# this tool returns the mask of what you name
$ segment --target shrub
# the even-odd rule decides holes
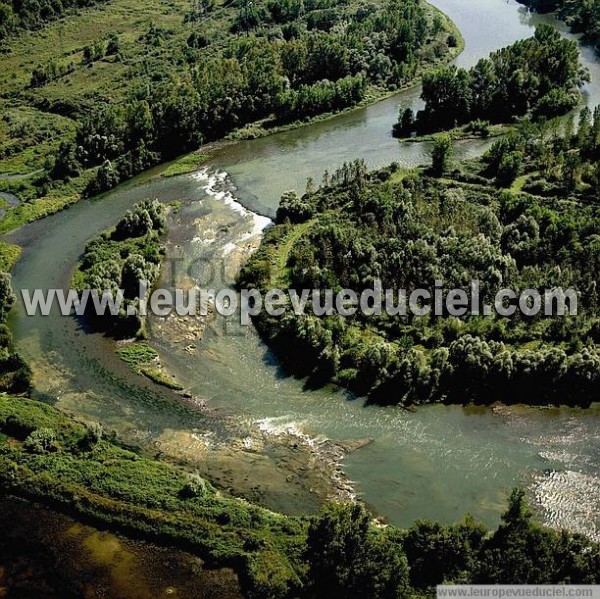
[[[33,431],[23,443],[23,448],[30,453],[43,454],[58,451],[58,448],[56,434],[52,429],[46,428],[41,428]]]

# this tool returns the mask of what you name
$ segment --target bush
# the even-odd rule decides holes
[[[58,451],[57,439],[56,434],[52,429],[46,428],[41,428],[32,432],[23,443],[23,448],[27,451],[31,453],[41,454],[54,452]]]
[[[563,115],[576,107],[578,102],[577,96],[560,88],[556,88],[551,90],[538,101],[534,109],[534,117],[551,118]]]
[[[432,171],[435,176],[442,176],[444,172],[448,170],[453,146],[451,135],[441,135],[436,138],[432,152]]]

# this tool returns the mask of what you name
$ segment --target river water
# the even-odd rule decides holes
[[[236,575],[229,569],[205,569],[202,561],[193,555],[170,548],[160,547],[146,542],[124,538],[79,522],[35,504],[3,498],[0,502],[0,527],[4,533],[0,536],[0,588],[4,597],[16,597],[44,599],[100,599],[108,597],[112,599],[153,599],[172,596],[182,599],[238,599],[242,597]]]
[[[600,523],[600,412],[562,409],[427,407],[409,413],[395,408],[365,407],[363,401],[329,389],[311,391],[281,371],[276,360],[250,327],[240,328],[217,319],[199,342],[178,334],[174,323],[152,321],[153,344],[159,349],[163,363],[209,411],[136,377],[114,356],[114,343],[86,330],[75,320],[54,315],[45,318],[27,317],[18,309],[12,320],[18,346],[34,366],[36,395],[83,419],[97,421],[131,441],[198,465],[199,470],[219,480],[224,461],[228,464],[222,484],[277,509],[294,513],[314,510],[319,502],[308,492],[291,492],[285,464],[267,439],[286,434],[319,451],[325,438],[337,441],[372,439],[371,443],[344,458],[344,469],[357,493],[379,514],[404,527],[420,516],[451,522],[470,512],[490,525],[496,525],[509,489],[517,484],[526,486],[542,520],[554,526],[565,525],[597,537]],[[180,284],[200,266],[210,264],[212,283],[230,284],[241,261],[256,247],[265,222],[237,204],[266,216],[273,214],[282,191],[293,188],[303,191],[307,176],[319,181],[324,169],[333,170],[346,161],[361,157],[373,168],[395,161],[409,167],[428,161],[429,144],[402,144],[390,136],[399,104],[419,107],[418,87],[387,100],[322,123],[256,140],[223,146],[205,171],[168,179],[148,175],[95,200],[83,202],[62,213],[26,227],[10,237],[24,246],[24,253],[14,272],[15,289],[67,287],[72,267],[90,238],[115,223],[131,204],[146,197],[183,201],[181,211],[172,217],[168,245],[169,256],[179,258],[177,273],[163,271],[163,284]],[[564,32],[565,27],[548,16],[531,15],[512,0],[437,0],[432,2],[453,19],[465,37],[466,49],[457,62],[466,67],[495,49],[530,35],[537,21],[552,22]],[[600,65],[591,49],[582,48],[582,58],[593,78],[584,91],[589,105],[600,103]],[[457,144],[456,157],[480,155],[488,143],[468,141]],[[217,446],[229,455],[206,469],[207,448]]]

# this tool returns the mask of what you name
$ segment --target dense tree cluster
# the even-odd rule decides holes
[[[573,114],[565,120],[557,120],[537,124],[525,123],[508,135],[496,141],[484,157],[478,174],[488,180],[493,178],[499,187],[510,187],[516,177],[523,176],[523,190],[536,195],[555,198],[571,196],[588,205],[596,203],[600,196],[600,170],[597,165],[600,158],[600,110],[598,106],[593,112],[585,106],[577,118],[577,127]]]
[[[88,195],[99,192],[161,160],[180,154],[207,141],[221,138],[240,126],[268,118],[275,124],[304,119],[354,106],[364,100],[369,84],[394,90],[413,78],[422,64],[447,53],[444,29],[439,17],[434,19],[418,0],[387,0],[384,7],[357,5],[335,0],[309,2],[240,3],[242,15],[254,11],[261,17],[248,30],[248,35],[231,38],[216,50],[201,28],[190,36],[186,68],[174,74],[157,77],[125,104],[100,106],[83,118],[72,146],[61,151],[59,166],[50,171],[50,176],[60,180],[64,174],[97,166],[97,179],[89,186]],[[92,61],[104,51],[104,46],[88,48],[86,60]],[[36,75],[36,84],[41,85],[55,76]],[[323,14],[335,15],[335,23],[325,23]],[[212,8],[199,5],[193,10],[211,12]],[[431,57],[434,45],[439,51]]]
[[[15,298],[11,284],[11,275],[0,271],[0,392],[9,393],[23,393],[29,391],[31,384],[31,370],[21,356],[15,352],[12,346],[12,334],[6,323],[7,317],[15,302]]]
[[[126,315],[127,307],[131,305],[139,307],[139,295],[140,283],[144,283],[149,291],[158,276],[162,255],[162,248],[159,238],[164,231],[166,223],[165,208],[158,200],[146,200],[136,205],[126,213],[113,230],[105,233],[87,244],[75,281],[79,290],[88,289],[95,290],[101,297],[106,291],[116,297],[119,290],[123,291],[124,300],[117,318],[107,314],[103,317],[94,318],[94,306],[88,301],[89,314],[98,324],[120,336],[135,334],[143,335],[143,317]]]
[[[592,584],[600,579],[600,551],[597,545],[578,535],[548,530],[535,523],[525,503],[523,491],[516,489],[511,495],[508,508],[498,529],[492,533],[469,517],[454,525],[447,526],[431,521],[417,521],[407,532],[390,527],[376,528],[370,524],[368,515],[363,507],[332,504],[312,524],[308,534],[309,588],[308,597],[329,597],[333,599],[349,599],[367,596],[374,599],[391,599],[429,593],[438,584]]]
[[[4,38],[20,29],[27,29],[31,30],[40,28],[45,25],[48,21],[59,18],[65,11],[74,8],[88,7],[107,0],[0,0],[0,41]]]
[[[489,58],[480,60],[473,68],[466,69],[449,66],[424,76],[422,98],[426,104],[425,109],[419,112],[413,126],[411,112],[402,112],[396,134],[405,135],[415,128],[419,131],[447,129],[479,119],[494,122],[507,122],[515,117],[531,114],[535,117],[552,117],[564,114],[576,106],[579,99],[579,89],[588,78],[588,73],[580,66],[577,42],[564,39],[551,25],[540,25],[532,38],[519,41],[511,46],[492,53]]]
[[[493,305],[498,290],[508,288],[515,290],[576,289],[578,296],[578,316],[528,316],[518,311],[512,317],[444,314],[438,317],[427,315],[353,315],[346,318],[336,315],[293,314],[291,310],[280,318],[258,317],[258,326],[292,372],[318,383],[332,380],[382,402],[470,401],[510,401],[586,404],[594,400],[600,379],[598,268],[600,224],[595,206],[557,200],[551,202],[529,196],[441,182],[421,176],[407,176],[399,185],[384,182],[390,171],[370,174],[356,166],[347,168],[346,176],[328,177],[329,185],[302,197],[287,193],[278,213],[279,225],[268,233],[263,246],[241,273],[241,285],[268,287],[274,272],[277,251],[285,242],[294,223],[310,222],[305,232],[290,246],[285,274],[291,289],[351,289],[360,293],[380,279],[383,289],[434,289],[435,281],[443,281],[443,290],[462,289],[469,295],[471,280],[479,280],[481,302]]]

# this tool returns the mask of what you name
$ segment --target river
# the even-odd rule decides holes
[[[418,516],[451,522],[470,512],[491,526],[497,524],[508,490],[515,484],[526,486],[543,521],[598,536],[600,524],[600,410],[530,409],[522,407],[472,408],[433,406],[407,412],[394,408],[368,407],[336,390],[304,390],[302,382],[286,376],[251,327],[241,328],[216,320],[200,341],[188,338],[174,323],[152,320],[152,340],[167,368],[190,390],[193,400],[186,400],[133,375],[114,355],[114,342],[85,330],[76,320],[59,316],[27,317],[20,308],[11,318],[18,346],[34,367],[36,395],[85,420],[97,421],[127,439],[173,459],[185,460],[226,488],[285,512],[298,513],[315,510],[319,503],[312,481],[286,468],[292,458],[276,444],[277,434],[299,439],[297,444],[330,454],[324,441],[374,440],[343,459],[343,466],[356,491],[377,513],[400,526],[409,526]],[[100,198],[80,203],[66,211],[28,226],[9,237],[25,247],[12,279],[16,289],[68,287],[71,269],[89,239],[115,223],[132,203],[147,197],[183,201],[181,210],[172,217],[168,243],[169,256],[179,258],[177,271],[163,270],[163,284],[180,284],[203,271],[203,283],[230,284],[241,261],[256,247],[265,221],[254,214],[273,215],[282,191],[293,188],[303,191],[307,176],[319,181],[325,169],[332,171],[345,161],[363,157],[372,168],[396,161],[408,167],[428,161],[429,144],[400,143],[390,135],[399,104],[419,107],[419,87],[374,105],[330,120],[257,140],[225,145],[203,172],[161,179],[158,169]],[[550,16],[531,15],[512,0],[434,0],[434,4],[451,17],[465,36],[466,49],[457,62],[462,66],[471,65],[491,51],[528,36],[537,22],[551,22],[565,32],[565,27]],[[582,47],[582,59],[593,76],[584,93],[590,106],[600,103],[600,65],[592,49]],[[469,141],[457,143],[456,157],[479,155],[489,142]],[[206,281],[207,263],[212,281]]]

